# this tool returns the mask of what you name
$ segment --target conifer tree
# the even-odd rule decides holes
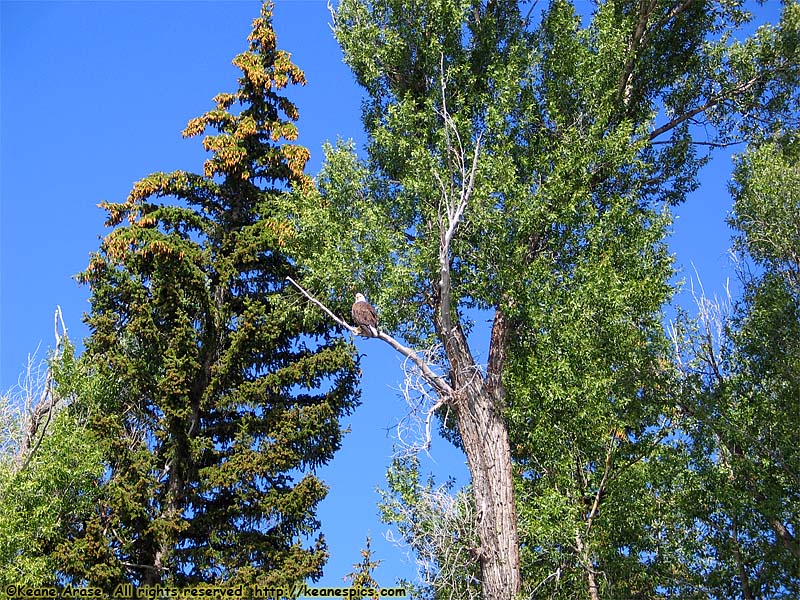
[[[93,416],[91,425],[106,455],[107,470],[100,500],[91,518],[74,525],[72,538],[60,550],[65,580],[90,583],[112,591],[118,583],[187,585],[199,583],[285,585],[319,576],[328,553],[314,513],[327,488],[312,472],[339,448],[342,432],[337,421],[357,404],[357,378],[354,351],[287,288],[286,276],[298,277],[284,246],[291,231],[279,208],[288,190],[308,188],[312,181],[302,172],[310,153],[296,144],[298,109],[281,93],[289,84],[305,84],[304,74],[276,44],[271,5],[266,2],[249,35],[249,49],[232,61],[241,71],[238,92],[216,95],[214,109],[189,122],[183,136],[191,138],[212,130],[202,141],[210,155],[201,174],[179,171],[153,174],[136,183],[125,202],[101,204],[109,213],[107,224],[114,227],[79,278],[91,287],[90,335],[85,353],[94,368],[114,377],[122,391]]]

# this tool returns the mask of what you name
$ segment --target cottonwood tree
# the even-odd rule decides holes
[[[330,459],[342,440],[338,419],[355,407],[357,376],[354,349],[323,322],[320,314],[303,311],[304,304],[284,280],[297,272],[284,248],[292,230],[279,208],[287,190],[309,188],[312,181],[302,172],[310,153],[296,144],[298,109],[282,92],[290,84],[305,84],[304,75],[276,45],[270,5],[265,3],[249,37],[249,49],[232,61],[241,71],[237,92],[217,95],[213,109],[188,123],[184,137],[204,136],[203,145],[210,154],[202,172],[154,173],[136,183],[124,203],[103,203],[112,229],[80,277],[91,289],[90,336],[86,342],[86,358],[98,371],[118,382],[119,394],[105,402],[89,423],[104,452],[107,474],[92,516],[75,525],[75,533],[59,556],[65,580],[90,583],[109,591],[118,583],[185,585],[203,583],[284,586],[319,576],[328,553],[314,513],[327,488],[312,472]]]
[[[298,244],[309,250],[302,260],[309,286],[346,311],[340,290],[365,291],[380,309],[382,328],[421,350],[439,349],[424,380],[442,415],[444,431],[465,451],[472,479],[477,545],[473,550],[484,598],[511,598],[525,589],[569,598],[655,594],[658,587],[648,563],[657,534],[643,523],[657,518],[649,506],[640,506],[625,533],[607,519],[626,515],[626,476],[637,492],[648,489],[647,475],[636,471],[667,433],[661,410],[668,373],[660,309],[670,296],[671,263],[664,241],[670,222],[669,209],[695,188],[706,150],[782,123],[797,92],[797,2],[786,2],[782,26],[762,29],[745,42],[733,42],[729,35],[748,20],[743,1],[611,0],[593,3],[590,14],[579,14],[575,2],[553,0],[543,7],[508,1],[457,1],[341,0],[334,15],[334,32],[366,97],[363,120],[368,137],[367,158],[361,162],[346,145],[329,151],[317,192],[297,201]],[[492,322],[487,348],[479,349],[469,335],[481,318]],[[630,539],[648,532],[648,547],[640,549]],[[668,564],[659,561],[659,572],[668,577]]]
[[[699,298],[699,316],[693,320],[682,320],[675,329],[683,383],[680,407],[695,480],[679,492],[685,504],[681,525],[695,537],[699,555],[714,555],[715,560],[696,564],[713,598],[793,598],[800,594],[800,541],[796,538],[800,521],[800,459],[797,420],[800,413],[800,268],[798,215],[800,211],[800,147],[796,133],[784,132],[774,138],[755,144],[737,160],[732,187],[735,203],[730,223],[736,229],[735,246],[742,262],[743,296],[728,307],[703,297]]]
[[[102,456],[85,423],[97,399],[113,391],[113,382],[102,381],[87,370],[75,356],[58,309],[55,321],[56,345],[45,360],[38,364],[32,357],[19,386],[4,394],[0,400],[2,427],[0,434],[0,585],[52,586],[58,583],[59,564],[58,549],[71,534],[70,525],[78,517],[89,515],[97,495],[97,480],[103,473]]]

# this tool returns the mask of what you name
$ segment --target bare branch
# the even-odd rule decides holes
[[[764,74],[760,74],[743,83],[742,83],[726,94],[720,94],[712,97],[704,104],[675,117],[663,125],[655,129],[649,136],[649,141],[651,141],[697,115],[706,111],[729,99],[731,99],[746,92],[763,79]]]
[[[16,461],[17,469],[22,470],[26,468],[41,445],[58,404],[61,399],[58,395],[53,393],[53,364],[48,367],[43,387],[38,400],[30,410],[24,435],[21,441]],[[56,346],[51,361],[55,361],[59,359],[63,351],[63,343],[67,338],[67,332],[60,306],[58,306],[54,315],[54,333],[56,341]],[[59,334],[59,322],[61,326],[61,331]]]
[[[380,331],[377,337],[391,346],[397,351],[415,364],[420,370],[426,380],[437,392],[441,398],[445,399],[450,398],[453,394],[453,390],[446,380],[432,371],[430,367],[419,355],[416,351],[403,345],[397,340],[384,331]],[[319,307],[337,323],[344,327],[353,335],[359,335],[359,330],[346,322],[331,311],[321,302],[315,298],[298,283],[291,278],[287,276],[288,281],[301,291],[301,293]]]
[[[655,7],[656,0],[650,0],[649,6],[642,2],[640,9],[639,18],[635,29],[627,50],[628,58],[618,85],[617,96],[617,100],[621,102],[627,107],[631,90],[630,81],[636,62],[637,55],[646,30],[647,22]]]
[[[551,573],[535,586],[531,591],[528,598],[536,598],[537,596],[535,595],[538,590],[551,579],[555,578],[556,582],[560,581],[561,573],[561,565],[555,571]]]
[[[440,397],[446,401],[453,397],[454,391],[444,378],[433,372],[428,364],[420,357],[416,351],[405,346],[384,331],[380,331],[377,337],[387,343],[404,356],[412,361],[419,368],[426,380],[436,390]]]
[[[611,472],[612,462],[614,451],[616,447],[615,442],[615,437],[612,435],[609,441],[606,455],[604,472],[594,497],[592,506],[586,520],[585,535],[588,536],[596,516],[598,512],[601,500],[605,492],[606,488]]]
[[[446,405],[446,400],[440,397],[431,387],[427,379],[412,360],[406,358],[402,366],[404,377],[402,385],[399,389],[409,408],[409,412],[397,425],[397,437],[402,447],[401,455],[414,455],[420,452],[429,452],[432,443],[431,426],[434,414],[440,408]],[[435,364],[436,358],[442,349],[437,345],[422,352],[425,364]]]
[[[426,434],[425,442],[426,448],[430,448],[431,442],[431,424],[433,416],[438,409],[445,405],[444,400],[440,400],[429,409],[426,415],[425,428]]]
[[[674,118],[665,124],[655,129],[649,136],[649,140],[651,141],[663,134],[673,129],[684,122],[701,113],[717,105],[721,100],[721,98],[713,98],[704,104],[678,116]]]
[[[437,298],[434,309],[437,314],[436,321],[437,329],[444,342],[446,353],[456,371],[463,370],[463,366],[470,367],[475,363],[460,327],[454,323],[452,311],[450,265],[451,257],[451,246],[456,230],[471,199],[474,191],[481,148],[481,136],[476,140],[471,160],[467,158],[467,153],[455,122],[448,110],[446,98],[446,83],[444,71],[443,55],[440,60],[441,107],[438,112],[443,121],[445,138],[444,159],[450,180],[446,182],[433,170],[442,193],[441,202],[439,209],[439,272]],[[458,186],[458,193],[454,192]]]
[[[721,383],[724,379],[719,362],[718,349],[723,340],[725,323],[730,307],[730,291],[726,301],[710,300],[706,295],[699,275],[695,267],[695,272],[700,290],[699,295],[694,288],[694,280],[692,280],[691,287],[692,294],[698,310],[698,318],[702,327],[700,347],[694,350],[697,357],[710,369],[710,373],[717,382]]]
[[[695,0],[686,0],[675,7],[656,24],[653,28],[654,31],[660,29],[665,26],[668,22],[676,17],[685,11],[693,4]]]
[[[742,139],[737,139],[732,141],[722,142],[717,142],[698,140],[689,140],[688,143],[695,146],[703,146],[713,148],[725,148],[745,143],[746,140]],[[657,140],[650,143],[653,145],[667,145],[673,143],[666,140]]]
[[[416,490],[419,495],[418,501],[411,505],[388,499],[393,510],[397,511],[400,521],[409,525],[400,529],[401,537],[396,537],[391,531],[386,534],[387,541],[407,546],[415,551],[419,580],[441,592],[449,600],[477,600],[480,596],[477,578],[470,575],[476,571],[481,551],[475,530],[476,512],[471,496],[463,490],[451,495],[445,485],[434,489],[421,487]]]
[[[319,307],[337,323],[348,330],[352,335],[359,335],[359,330],[345,322],[344,320],[338,317],[323,304],[315,298],[300,285],[290,277],[288,275],[285,279],[295,286],[302,294]]]

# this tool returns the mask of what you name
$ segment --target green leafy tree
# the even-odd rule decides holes
[[[202,143],[211,154],[201,175],[182,171],[153,174],[135,184],[125,203],[104,203],[112,230],[79,278],[91,288],[90,336],[86,344],[86,358],[97,371],[118,382],[119,393],[105,402],[89,424],[104,453],[108,474],[91,517],[76,525],[76,533],[58,556],[65,579],[113,589],[118,583],[188,585],[201,583],[285,586],[319,576],[328,553],[314,513],[327,488],[312,472],[338,450],[342,434],[337,420],[357,404],[355,352],[287,287],[286,276],[298,276],[286,248],[292,230],[279,206],[288,190],[308,188],[312,182],[303,172],[309,151],[291,143],[297,136],[297,108],[281,93],[289,84],[305,84],[304,75],[277,46],[268,2],[253,23],[248,49],[232,61],[241,71],[238,92],[217,95],[213,109],[189,123],[183,135],[191,138],[212,129]]]
[[[744,440],[733,439],[735,455],[747,454],[748,460],[737,468],[737,478],[763,519],[769,526],[768,532],[781,564],[773,582],[789,575],[795,595],[800,594],[800,543],[797,538],[800,525],[800,436],[796,421],[800,410],[800,143],[796,131],[777,141],[754,148],[739,161],[734,179],[734,212],[731,224],[739,231],[736,246],[763,269],[763,274],[748,280],[742,304],[734,315],[730,336],[735,349],[729,362],[733,368],[735,418],[726,419],[726,427],[746,436]]]
[[[380,516],[384,522],[395,526],[403,541],[414,551],[417,561],[419,585],[403,581],[403,585],[417,598],[480,599],[479,567],[475,550],[478,546],[475,529],[475,507],[468,489],[452,494],[454,482],[449,479],[444,485],[436,486],[432,476],[422,483],[419,462],[416,456],[408,455],[394,460],[387,473],[388,490],[381,490]]]
[[[525,588],[557,597],[654,596],[671,569],[660,548],[655,500],[630,501],[650,489],[653,473],[642,466],[669,433],[667,344],[661,326],[661,308],[670,296],[671,263],[664,241],[671,220],[669,208],[697,186],[696,174],[708,157],[697,151],[781,128],[792,117],[798,82],[797,2],[786,2],[781,26],[761,28],[745,42],[732,42],[730,33],[749,19],[743,2],[610,0],[595,3],[591,15],[579,15],[574,2],[553,0],[541,11],[510,1],[341,0],[335,15],[335,34],[356,77],[367,93],[363,119],[368,136],[367,159],[360,162],[346,145],[330,150],[317,193],[298,200],[298,245],[311,249],[304,259],[308,285],[344,311],[339,290],[365,291],[380,309],[383,339],[411,358],[420,397],[443,416],[444,433],[464,449],[472,478],[477,544],[473,551],[484,598],[512,598]],[[478,319],[491,320],[488,348],[481,351],[469,335]],[[401,345],[392,333],[417,350]]]
[[[56,348],[40,370],[32,362],[19,389],[3,395],[0,410],[3,417],[0,462],[0,585],[51,586],[57,583],[58,568],[57,551],[71,533],[68,526],[77,518],[89,515],[98,494],[98,482],[103,472],[102,456],[86,424],[98,399],[114,387],[94,376],[74,357],[74,349],[64,333],[58,334]]]
[[[754,144],[737,162],[732,189],[735,201],[730,224],[736,228],[735,246],[752,270],[744,270],[744,294],[727,313],[718,304],[701,297],[699,318],[683,322],[679,347],[683,349],[683,423],[692,453],[690,466],[696,475],[694,483],[681,493],[684,498],[684,527],[692,530],[698,545],[697,554],[715,558],[698,566],[714,598],[793,598],[800,594],[800,544],[796,536],[800,522],[800,439],[797,426],[800,409],[800,274],[798,216],[800,209],[800,148],[795,134],[786,134],[762,144]]]

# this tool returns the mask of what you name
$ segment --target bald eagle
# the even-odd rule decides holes
[[[370,337],[377,337],[379,333],[377,326],[378,317],[376,309],[366,301],[365,296],[361,293],[356,293],[355,300],[351,311],[352,317],[361,334]]]

